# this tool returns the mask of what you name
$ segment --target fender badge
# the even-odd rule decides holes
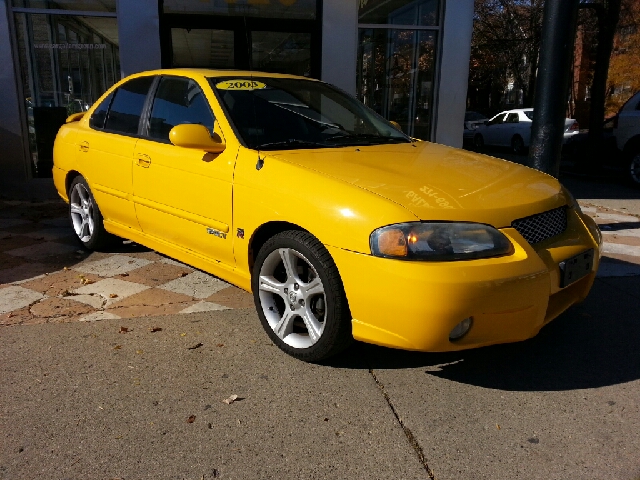
[[[226,239],[226,234],[217,230],[211,228],[207,228],[207,233],[223,239]]]
[[[244,229],[238,228],[237,231],[237,237],[241,239],[244,239]]]

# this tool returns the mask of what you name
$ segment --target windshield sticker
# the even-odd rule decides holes
[[[266,84],[258,81],[243,79],[235,79],[233,80],[229,80],[217,83],[216,88],[220,90],[235,90],[250,91],[258,89],[262,89],[266,88]]]

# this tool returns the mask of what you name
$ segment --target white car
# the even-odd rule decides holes
[[[479,149],[486,145],[510,147],[514,153],[521,153],[530,145],[531,129],[533,117],[533,109],[531,108],[504,111],[496,115],[483,125],[478,126],[474,132],[473,139],[474,146]],[[565,127],[563,144],[565,144],[575,135],[579,133],[579,124],[573,119],[565,119]]]
[[[638,92],[626,102],[613,120],[613,134],[615,138],[617,147],[623,154],[628,175],[634,186],[640,187],[640,92]]]

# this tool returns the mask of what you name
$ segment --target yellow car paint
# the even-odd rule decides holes
[[[572,201],[555,178],[513,163],[428,142],[370,146],[260,152],[245,147],[235,133],[206,78],[232,76],[240,81],[251,82],[251,72],[234,72],[197,69],[173,69],[141,73],[122,80],[147,75],[171,75],[192,78],[200,85],[215,115],[215,132],[227,147],[220,153],[92,130],[88,124],[94,109],[118,84],[104,94],[81,119],[61,126],[54,148],[54,184],[65,201],[70,179],[76,172],[84,176],[104,217],[106,231],[132,240],[211,273],[249,291],[254,256],[252,241],[264,225],[288,225],[308,231],[327,247],[340,273],[353,318],[352,329],[355,339],[391,347],[427,351],[448,351],[527,339],[571,305],[585,298],[594,280],[599,260],[600,233],[592,220],[572,207]],[[514,245],[513,255],[487,259],[449,262],[411,262],[371,256],[369,234],[383,225],[423,220],[480,222],[500,229]],[[568,227],[564,233],[532,247],[510,226],[512,221],[568,204]],[[592,273],[564,289],[559,288],[559,262],[589,249],[596,251]],[[473,325],[467,336],[453,343],[447,338],[452,328],[464,318],[473,317]],[[260,73],[260,77],[291,77],[286,75]]]

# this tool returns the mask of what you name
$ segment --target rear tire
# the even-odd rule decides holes
[[[79,242],[86,248],[90,250],[98,250],[117,242],[119,238],[109,233],[104,229],[103,218],[96,202],[86,181],[82,176],[77,176],[72,182],[68,192],[69,204],[69,215],[70,221]]]
[[[331,256],[324,246],[308,232],[292,230],[279,233],[268,240],[259,251],[253,268],[252,287],[256,308],[263,327],[270,338],[281,350],[298,359],[309,362],[316,362],[332,356],[347,348],[352,341],[351,326],[351,317],[340,276]]]

